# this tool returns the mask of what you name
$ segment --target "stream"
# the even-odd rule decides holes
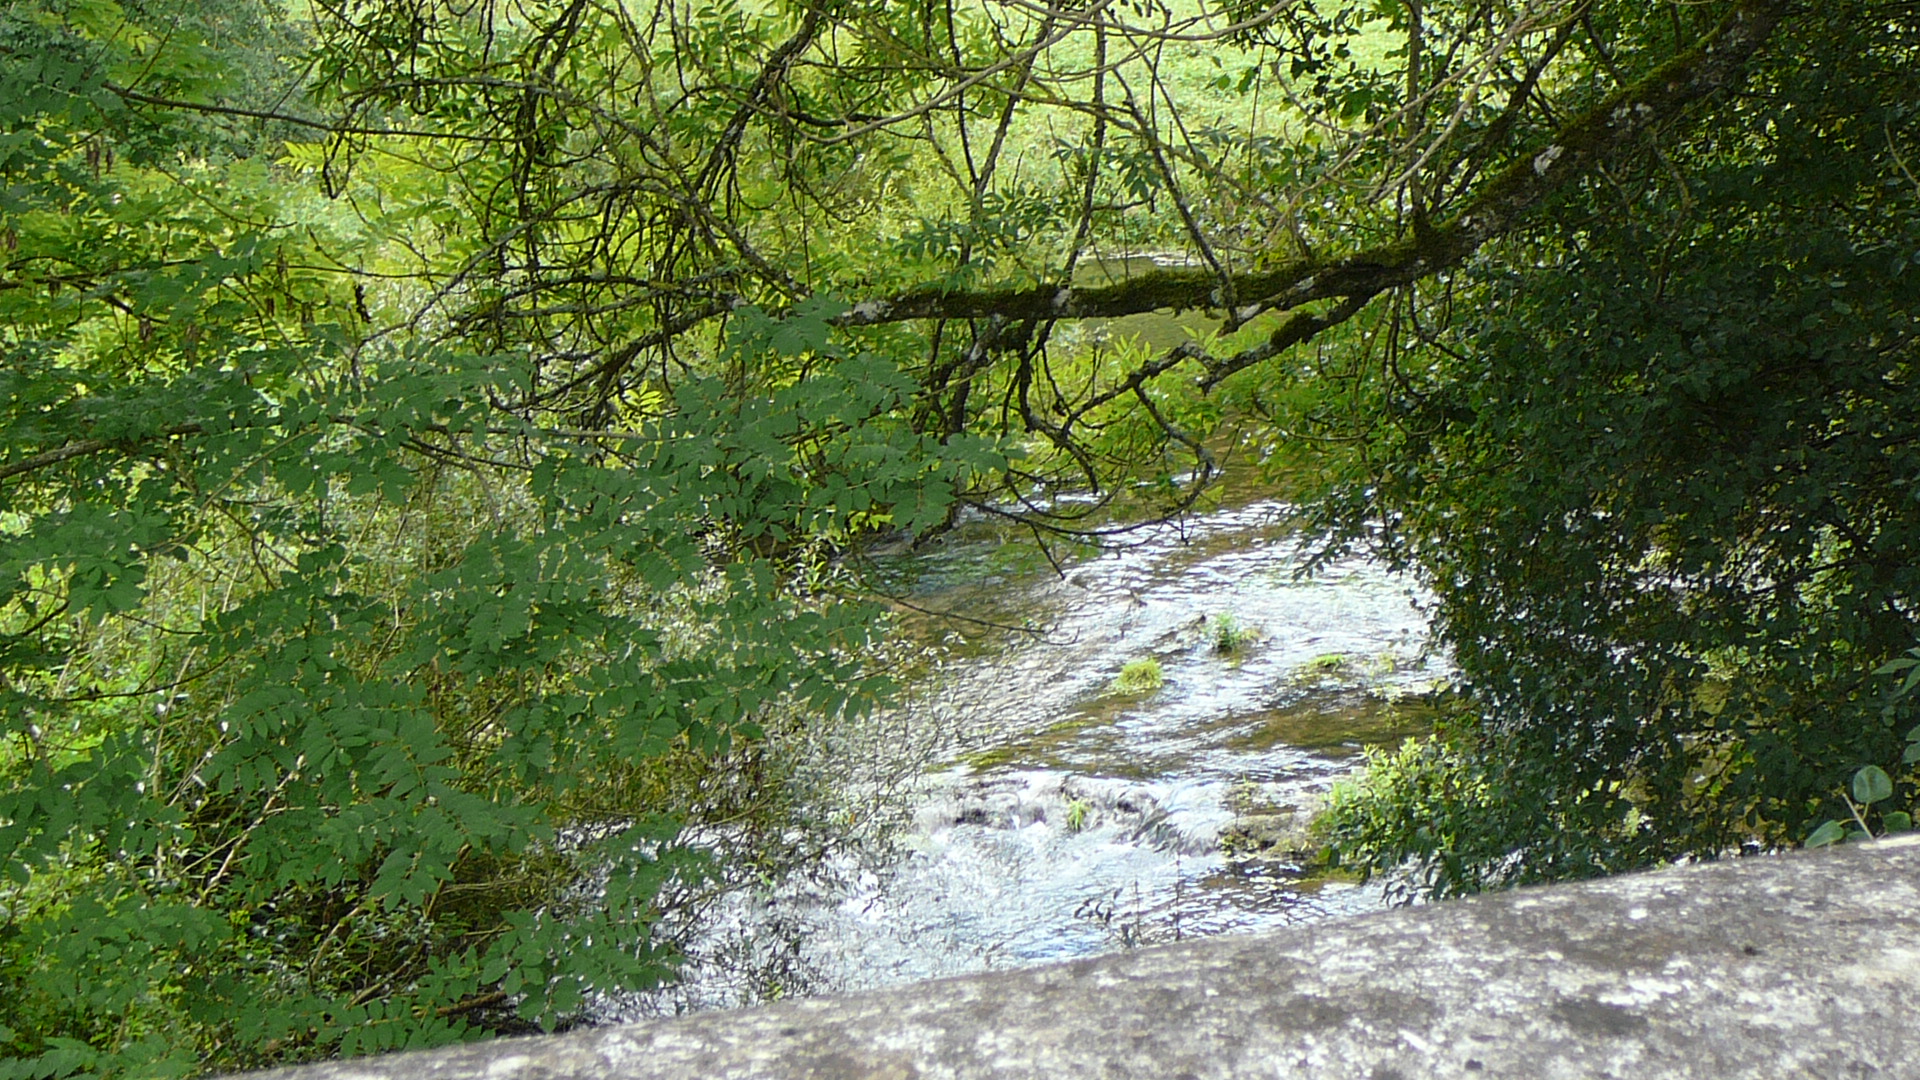
[[[614,1020],[734,1005],[774,996],[868,989],[934,977],[1083,957],[1136,946],[1341,917],[1383,907],[1380,890],[1307,874],[1299,864],[1305,820],[1365,748],[1426,730],[1426,693],[1448,674],[1444,658],[1430,654],[1414,588],[1361,557],[1335,561],[1308,579],[1295,575],[1304,555],[1279,503],[1259,502],[1141,529],[1057,569],[1036,548],[985,522],[970,523],[928,550],[879,556],[879,577],[916,609],[959,617],[908,613],[901,631],[939,642],[946,658],[894,717],[929,762],[893,795],[896,817],[869,859],[843,857],[832,874],[767,890],[721,911],[712,934],[730,939],[668,990],[624,996],[605,1011]],[[1124,692],[1115,685],[1130,663],[1135,686]],[[1158,664],[1158,687],[1139,670]]]

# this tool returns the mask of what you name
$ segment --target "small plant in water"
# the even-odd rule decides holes
[[[1159,661],[1151,657],[1128,662],[1122,669],[1114,684],[1114,689],[1123,694],[1146,693],[1157,689],[1163,684],[1163,671]]]
[[[1212,644],[1214,652],[1224,655],[1235,653],[1254,640],[1255,632],[1253,628],[1244,626],[1230,613],[1224,613],[1214,619],[1212,627]]]
[[[1082,799],[1075,798],[1069,801],[1066,810],[1066,817],[1065,822],[1067,830],[1071,833],[1077,833],[1083,830],[1087,822],[1092,809],[1090,804]]]
[[[1322,674],[1330,674],[1338,671],[1345,667],[1347,660],[1343,654],[1335,653],[1329,653],[1316,657],[1307,663],[1307,668],[1312,672]]]

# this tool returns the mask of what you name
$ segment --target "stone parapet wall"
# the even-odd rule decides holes
[[[923,1080],[991,1077],[1042,1080],[1202,1080],[1206,1078],[1516,1078],[1920,1080],[1920,835],[1826,851],[1737,860],[1496,895],[1266,934],[1217,938],[1047,967],[945,980],[843,998],[794,1001],[764,1008],[278,1071],[272,1080],[749,1080]]]

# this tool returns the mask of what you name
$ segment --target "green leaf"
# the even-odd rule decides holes
[[[1897,699],[1910,695],[1920,684],[1920,648],[1909,649],[1907,655],[1887,662],[1875,670],[1874,675],[1889,675],[1905,671],[1905,676],[1893,693],[1893,697]]]
[[[1912,830],[1912,818],[1910,813],[1903,811],[1887,812],[1881,816],[1884,831],[1888,833],[1906,832]]]
[[[1886,772],[1877,765],[1868,765],[1857,771],[1852,780],[1852,791],[1857,802],[1868,805],[1885,799],[1891,796],[1893,791],[1892,781]]]
[[[1845,836],[1847,830],[1837,821],[1829,820],[1824,822],[1807,837],[1804,846],[1809,849],[1824,847],[1840,842]]]

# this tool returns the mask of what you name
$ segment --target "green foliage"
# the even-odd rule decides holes
[[[1157,513],[1189,508],[1242,449],[1330,470],[1310,515],[1331,545],[1372,544],[1429,581],[1472,708],[1434,740],[1385,758],[1335,812],[1343,859],[1380,871],[1412,858],[1421,888],[1444,893],[1791,840],[1838,808],[1862,762],[1892,763],[1916,706],[1864,681],[1915,640],[1914,312],[1920,309],[1916,44],[1898,4],[1372,5],[1118,5],[1076,12],[998,6],[331,2],[289,13],[253,0],[17,0],[0,19],[0,1069],[32,1076],[175,1074],[446,1042],[566,1018],[591,991],[670,978],[686,898],[786,866],[809,814],[782,740],[856,715],[887,694],[874,619],[839,556],[871,535],[944,529],[964,505],[1039,528],[1101,536],[1115,492]],[[1222,328],[1163,351],[1067,322],[1202,306]],[[1088,282],[1094,255],[1176,253],[1138,276]],[[1913,793],[1913,758],[1886,770],[1889,807]],[[1210,644],[1232,653],[1248,632],[1222,618]]]
[[[1544,226],[1448,285],[1452,324],[1394,339],[1390,356],[1303,408],[1366,446],[1317,505],[1318,522],[1340,541],[1371,543],[1433,586],[1439,632],[1452,646],[1473,713],[1444,744],[1399,756],[1335,815],[1344,858],[1382,870],[1409,859],[1422,888],[1441,894],[1795,842],[1839,806],[1850,775],[1858,804],[1912,800],[1916,773],[1859,764],[1900,760],[1900,733],[1918,719],[1912,699],[1886,699],[1868,675],[1914,641],[1920,525],[1915,313],[1920,305],[1920,190],[1906,165],[1920,149],[1920,39],[1841,4],[1795,24],[1789,42],[1691,138],[1666,146],[1662,162],[1567,193]],[[1494,793],[1442,842],[1417,810],[1461,789]],[[1372,431],[1344,427],[1341,413],[1381,420]]]
[[[1315,824],[1327,839],[1325,850],[1332,866],[1369,875],[1395,870],[1412,858],[1415,875],[1411,881],[1390,878],[1388,886],[1404,894],[1419,890],[1438,896],[1450,895],[1455,862],[1473,849],[1500,806],[1497,792],[1487,780],[1475,772],[1469,759],[1439,735],[1422,740],[1409,739],[1395,750],[1367,749],[1364,786],[1348,780],[1335,785],[1326,810]]]
[[[1850,839],[1869,839],[1875,835],[1868,820],[1869,814],[1877,814],[1881,825],[1881,835],[1911,830],[1913,824],[1910,810],[1874,809],[1874,804],[1888,801],[1895,793],[1894,781],[1887,771],[1871,763],[1854,772],[1850,785],[1852,800],[1841,797],[1857,829],[1852,831],[1841,821],[1830,819],[1821,823],[1806,836],[1804,847],[1817,848]],[[1908,650],[1908,656],[1890,661],[1875,671],[1875,675],[1906,674],[1890,696],[1890,704],[1911,696],[1919,682],[1914,676],[1916,650]],[[1920,761],[1920,725],[1908,732],[1899,767],[1905,769]]]
[[[1643,863],[1644,819],[1626,792],[1617,789],[1589,792],[1574,800],[1513,782],[1526,774],[1486,750],[1485,736],[1472,715],[1458,712],[1439,724],[1434,735],[1406,741],[1397,749],[1369,749],[1359,778],[1336,785],[1326,810],[1314,824],[1330,867],[1381,879],[1390,896],[1448,898],[1476,892],[1492,883],[1509,886],[1617,873]]]
[[[1875,675],[1901,674],[1902,678],[1898,686],[1892,693],[1895,700],[1911,695],[1916,688],[1920,686],[1920,648],[1907,650],[1907,655],[1889,661],[1874,671]]]
[[[426,304],[464,258],[457,212],[487,162],[456,177],[432,166],[436,147],[386,166],[294,151],[284,165],[249,156],[260,132],[223,128],[217,112],[149,107],[114,87],[206,104],[249,89],[200,37],[193,13],[75,1],[0,12],[0,114],[6,183],[0,207],[0,478],[0,1072],[21,1076],[168,1075],[460,1041],[521,1022],[552,1026],[597,989],[641,987],[672,975],[674,946],[652,935],[671,898],[786,831],[783,767],[755,750],[777,725],[859,713],[888,688],[863,666],[873,610],[825,597],[833,579],[817,545],[875,529],[937,526],[972,471],[1001,461],[991,439],[931,439],[903,419],[915,386],[897,359],[833,342],[826,298],[774,315],[743,309],[704,371],[687,371],[627,407],[622,431],[602,437],[525,400],[540,374],[524,335],[382,332],[374,321]],[[681,841],[681,826],[710,820],[763,830],[704,852]],[[353,213],[325,198],[357,184]]]

